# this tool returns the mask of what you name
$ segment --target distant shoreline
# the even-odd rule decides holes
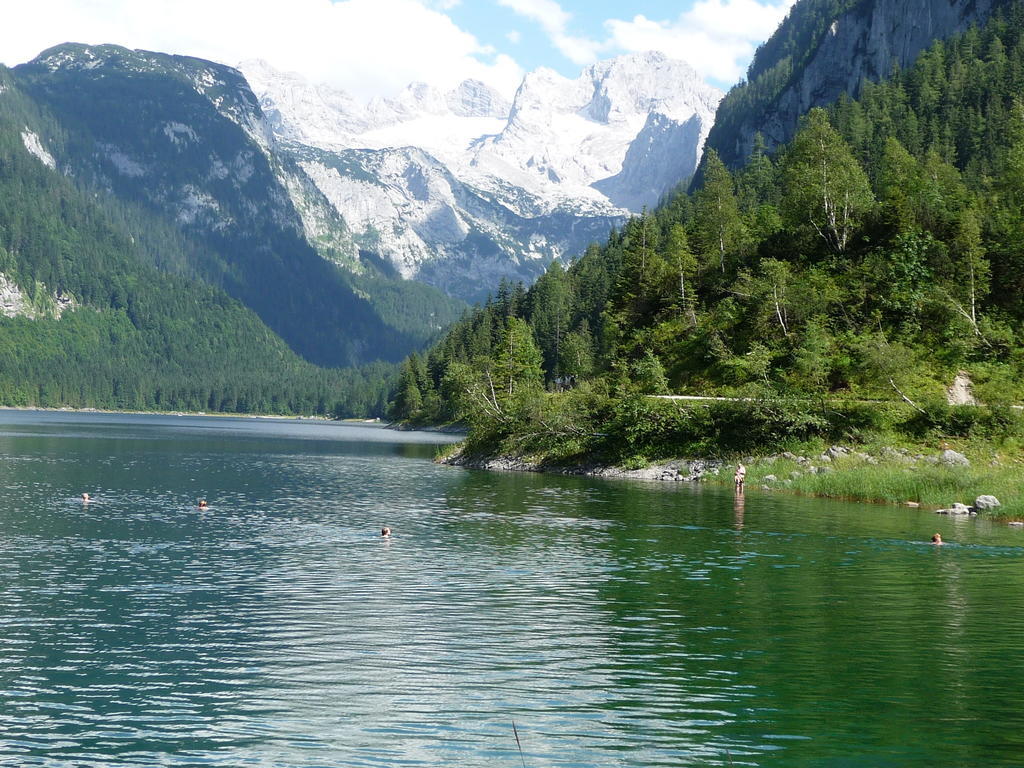
[[[24,406],[5,406],[0,406],[0,411],[46,412],[57,413],[88,413],[118,415],[136,415],[187,416],[196,416],[226,418],[243,418],[277,420],[312,421],[319,421],[345,423],[378,424],[382,422],[378,419],[334,419],[326,416],[314,415],[300,415],[236,413],[197,411],[161,411],[151,410],[140,411],[91,408]]]

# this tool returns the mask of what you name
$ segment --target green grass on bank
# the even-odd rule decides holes
[[[1024,519],[1024,412],[1009,407],[951,406],[936,401],[916,408],[904,403],[817,402],[779,399],[697,402],[657,400],[641,396],[611,397],[583,390],[530,400],[509,419],[477,419],[461,449],[470,457],[513,456],[549,468],[608,466],[636,469],[673,460],[716,459],[732,466],[742,457],[748,467],[748,486],[847,500],[896,504],[912,502],[931,508],[948,507],[957,501],[971,506],[978,495],[995,495],[1003,506],[985,515],[1001,519]],[[959,451],[970,460],[969,466],[947,466],[938,461],[944,449]],[[827,461],[819,457],[832,445],[844,446],[850,454]],[[720,473],[716,482],[731,482],[732,471]],[[784,453],[805,458],[804,463],[781,457]],[[810,465],[825,469],[819,473],[809,471]]]
[[[1009,457],[992,450],[992,445],[974,444],[968,449],[971,466],[954,466],[930,463],[939,453],[920,445],[922,450],[900,459],[887,452],[882,455],[869,449],[827,462],[820,460],[821,451],[803,453],[811,462],[803,464],[789,458],[759,457],[747,465],[747,487],[786,491],[828,498],[874,503],[901,504],[912,502],[931,509],[947,508],[957,501],[970,506],[979,495],[995,495],[1003,506],[981,514],[992,519],[1024,520],[1024,456]],[[711,478],[718,483],[732,483],[732,463],[729,470]],[[923,454],[925,458],[915,460],[913,456]],[[819,472],[810,471],[813,465]]]

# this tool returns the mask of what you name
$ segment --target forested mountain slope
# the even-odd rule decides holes
[[[271,138],[257,102],[239,71],[197,59],[105,46],[67,45],[52,48],[8,75],[20,90],[51,114],[61,130],[39,135],[58,172],[74,177],[80,187],[96,189],[99,203],[140,210],[166,230],[176,230],[175,242],[151,249],[157,268],[200,279],[245,303],[298,354],[317,364],[335,366],[394,359],[421,345],[456,315],[458,304],[427,286],[408,285],[371,266],[357,264],[348,272],[320,255],[310,243],[306,227],[289,194],[289,185],[302,185],[303,175],[285,166],[271,150]],[[342,222],[323,233],[336,239],[344,236]],[[402,312],[395,311],[392,293],[402,294]],[[316,206],[315,189],[309,189],[303,199]]]
[[[326,371],[301,359],[251,311],[219,289],[193,279],[189,260],[213,257],[203,243],[190,240],[177,229],[142,207],[119,203],[74,175],[56,159],[79,139],[48,110],[23,93],[9,70],[0,70],[0,398],[1,404],[243,412],[367,413],[376,408],[378,396],[366,377],[386,375],[384,368],[360,372]]]
[[[1024,303],[1021,299],[1024,261],[1024,12],[1016,4],[982,26],[931,46],[915,63],[883,84],[865,85],[858,100],[844,98],[806,115],[794,139],[770,157],[757,145],[744,167],[733,175],[713,150],[706,155],[703,186],[612,234],[605,246],[592,248],[567,269],[557,264],[528,291],[506,286],[493,300],[457,325],[427,357],[407,360],[393,404],[394,416],[417,419],[468,419],[476,439],[522,452],[558,443],[562,452],[605,453],[622,459],[652,443],[675,450],[740,448],[786,435],[855,434],[888,417],[884,403],[925,405],[899,414],[903,429],[927,429],[938,422],[951,431],[983,428],[970,420],[951,423],[945,408],[945,389],[958,370],[967,370],[983,403],[1018,402],[1024,395]],[[671,408],[641,395],[668,392],[789,399],[787,407],[722,405],[732,420]],[[839,407],[837,399],[879,405]],[[568,386],[566,394],[543,393]]]
[[[971,25],[984,23],[995,9],[1010,7],[1007,0],[804,0],[796,4],[774,35],[759,48],[749,68],[747,80],[731,89],[720,105],[707,143],[732,170],[741,166],[751,154],[758,133],[769,150],[792,139],[800,117],[813,107],[826,106],[843,94],[858,96],[862,82],[878,82],[890,76],[895,68],[908,68],[931,43],[965,31]]]

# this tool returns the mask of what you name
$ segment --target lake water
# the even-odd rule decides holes
[[[722,489],[471,471],[432,464],[437,436],[316,422],[3,411],[0,419],[0,764],[15,766],[421,766],[634,767],[665,766],[1018,766],[1024,763],[1024,531],[906,509],[839,504],[750,491],[741,505]],[[953,544],[938,548],[923,543],[937,530]],[[380,538],[381,525],[393,527],[393,539]]]

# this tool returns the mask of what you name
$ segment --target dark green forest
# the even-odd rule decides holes
[[[35,317],[0,317],[0,403],[7,405],[96,407],[105,408],[362,415],[381,413],[391,366],[383,363],[346,371],[321,369],[301,359],[251,311],[221,290],[181,275],[158,270],[163,261],[182,258],[183,236],[145,212],[118,204],[71,178],[56,173],[26,151],[22,136],[28,125],[43,135],[61,135],[58,123],[19,91],[6,72],[0,72],[0,271],[31,303]],[[68,305],[58,312],[58,297]]]
[[[1018,5],[979,28],[934,46],[906,71],[806,115],[793,141],[770,156],[758,146],[742,169],[732,174],[712,150],[706,153],[702,186],[634,219],[566,267],[556,262],[530,290],[505,284],[490,301],[465,316],[429,354],[406,359],[391,405],[392,417],[418,422],[463,421],[472,427],[470,447],[591,454],[627,459],[653,443],[698,449],[726,445],[742,450],[790,436],[855,435],[895,418],[908,433],[938,427],[954,433],[998,428],[988,421],[1018,419],[1009,410],[981,409],[968,419],[945,407],[945,389],[959,370],[968,370],[979,400],[995,407],[1024,398],[1024,302],[1024,14]],[[647,396],[668,393],[752,398],[693,410]],[[784,39],[812,36],[820,24]],[[791,56],[785,45],[772,58]]]

